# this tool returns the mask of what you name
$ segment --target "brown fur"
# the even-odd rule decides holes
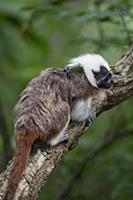
[[[97,90],[91,87],[84,73],[85,72],[72,74],[68,77],[61,69],[48,69],[43,71],[42,71],[40,75],[32,80],[27,87],[23,92],[21,97],[15,109],[16,116],[15,123],[16,147],[16,152],[12,170],[9,179],[7,191],[4,200],[13,200],[14,196],[23,173],[26,167],[30,152],[33,142],[39,139],[43,140],[47,143],[61,131],[67,122],[70,115],[70,111],[75,101],[82,99],[86,99],[90,96]]]

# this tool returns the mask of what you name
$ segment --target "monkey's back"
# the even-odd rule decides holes
[[[68,102],[68,89],[67,78],[63,71],[59,69],[50,69],[49,67],[49,69],[42,71],[40,75],[37,77],[31,80],[24,91],[22,92],[21,97],[18,103],[15,108],[15,133],[29,132],[38,134],[42,134],[42,135],[47,132],[54,131],[52,125],[57,117],[55,107],[63,101]],[[63,120],[60,116],[58,121]],[[62,109],[61,106],[60,109]]]

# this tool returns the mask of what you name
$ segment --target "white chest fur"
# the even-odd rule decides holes
[[[89,113],[91,106],[92,97],[90,97],[86,100],[80,100],[75,103],[72,109],[71,114],[71,120],[74,121],[80,122],[85,120],[89,115]]]

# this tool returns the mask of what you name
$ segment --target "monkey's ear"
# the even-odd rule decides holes
[[[70,74],[78,72],[80,73],[84,71],[82,66],[78,63],[70,63],[72,64],[67,64],[64,68],[64,72],[67,72],[65,73]]]

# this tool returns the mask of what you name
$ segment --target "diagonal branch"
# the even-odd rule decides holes
[[[38,151],[36,154],[31,156],[22,181],[20,182],[15,199],[16,200],[34,200],[38,197],[38,192],[41,188],[41,187],[46,185],[49,176],[55,168],[65,154],[77,145],[78,139],[82,135],[86,128],[84,123],[80,123],[69,127],[70,131],[70,136],[69,143],[65,145],[61,145],[52,149],[46,150],[42,152]],[[112,68],[114,76],[114,85],[111,91],[105,91],[101,90],[95,98],[93,103],[93,107],[97,114],[98,115],[106,110],[110,109],[124,101],[133,95],[133,46],[122,59]],[[7,187],[7,183],[10,171],[11,171],[12,161],[11,161],[7,168],[5,172],[0,175],[0,200],[2,200]]]

